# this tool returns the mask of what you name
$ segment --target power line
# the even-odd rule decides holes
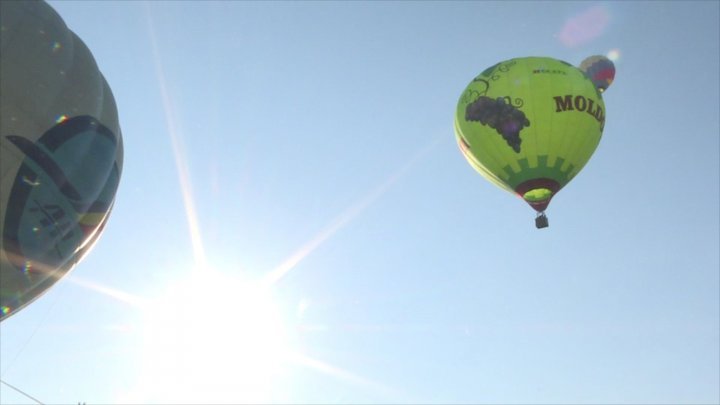
[[[16,391],[21,394],[37,403],[37,404],[42,405],[43,405],[43,403],[18,388],[13,386],[10,384],[0,379],[0,383],[1,383]]]

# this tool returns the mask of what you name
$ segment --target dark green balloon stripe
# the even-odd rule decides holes
[[[553,166],[548,165],[548,155],[542,155],[538,157],[538,165],[535,167],[530,167],[528,159],[524,158],[516,161],[520,168],[519,171],[514,170],[512,165],[507,165],[502,169],[507,176],[506,182],[513,190],[520,184],[529,180],[541,178],[547,178],[557,181],[562,187],[570,181],[574,168],[574,164],[569,164],[564,170],[565,159],[559,157],[556,158]]]

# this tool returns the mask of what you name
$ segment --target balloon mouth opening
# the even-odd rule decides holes
[[[549,204],[552,198],[561,188],[560,184],[555,180],[544,178],[539,179],[533,179],[522,183],[515,188],[515,191],[534,209],[539,212],[543,212]]]
[[[523,199],[529,203],[537,203],[546,201],[552,198],[553,192],[546,188],[538,188],[529,191],[523,194]]]
[[[546,188],[539,188],[528,191],[521,196],[531,207],[540,213],[544,212],[551,200],[554,194],[552,191]]]

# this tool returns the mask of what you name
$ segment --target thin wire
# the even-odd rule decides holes
[[[38,404],[43,405],[43,403],[16,387],[15,387],[8,383],[0,379],[0,383],[1,383],[7,386],[21,394],[37,403]]]
[[[41,327],[45,324],[49,317],[52,311],[54,310],[65,291],[64,285],[55,285],[58,292],[49,308],[45,312],[41,320],[37,324],[31,334],[24,342],[16,353],[12,360],[8,363],[6,363],[5,368],[0,367],[0,377],[9,371],[9,370],[29,344]]]

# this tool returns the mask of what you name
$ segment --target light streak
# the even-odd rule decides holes
[[[200,230],[193,194],[186,154],[176,114],[176,110],[170,97],[165,74],[157,43],[157,39],[148,3],[145,3],[149,34],[154,60],[155,70],[161,95],[165,119],[172,146],[187,219],[195,263],[194,268],[200,271],[205,271],[207,263]]]
[[[417,163],[438,145],[441,139],[438,138],[412,156],[408,161],[374,189],[358,201],[349,207],[337,217],[333,221],[288,258],[274,269],[266,276],[265,281],[269,284],[275,283],[284,277],[304,259],[320,246],[328,239],[349,223],[356,218],[383,195]]]

